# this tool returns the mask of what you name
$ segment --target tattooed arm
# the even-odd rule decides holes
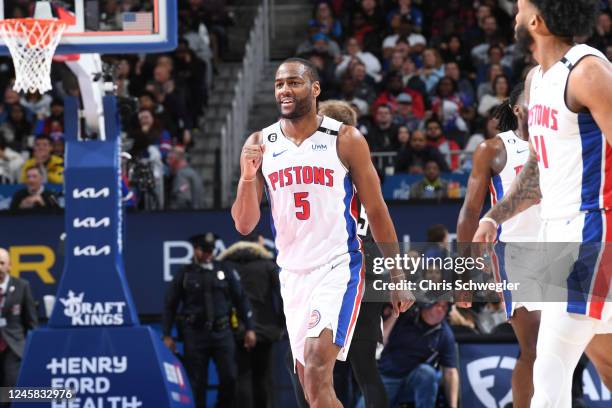
[[[522,170],[515,179],[509,191],[492,209],[487,212],[483,218],[489,219],[481,221],[473,239],[474,242],[495,242],[497,231],[497,225],[501,224],[516,215],[540,201],[541,197],[541,193],[539,183],[539,172],[536,152],[530,142],[529,146],[530,150],[529,157]],[[528,120],[525,109],[518,109],[517,116],[520,134],[528,135]],[[525,83],[525,89],[524,94],[525,104],[528,105],[531,83],[531,79],[536,69],[532,69],[527,76]]]
[[[537,160],[537,156],[532,146],[530,144],[530,155],[522,170],[514,181],[510,188],[508,193],[492,208],[487,212],[483,218],[492,219],[499,225],[539,202],[541,198],[541,194],[539,182],[539,172]],[[490,221],[482,220],[473,238],[473,242],[494,242],[497,232],[497,225]]]

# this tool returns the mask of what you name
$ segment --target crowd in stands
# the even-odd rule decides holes
[[[335,98],[350,102],[359,115],[359,130],[364,134],[374,155],[385,151],[385,160],[376,161],[380,172],[388,174],[398,173],[421,174],[447,172],[469,173],[471,169],[471,154],[481,141],[497,135],[495,111],[508,97],[513,86],[522,81],[534,62],[530,55],[523,55],[514,47],[514,18],[516,2],[507,0],[330,0],[316,2],[306,32],[306,39],[297,47],[296,55],[309,60],[317,66],[322,82],[322,99]],[[612,43],[611,6],[609,1],[602,0],[596,30],[590,38],[577,38],[576,42],[584,42],[599,49],[612,60]],[[443,180],[433,182],[427,174],[423,183],[437,185],[428,195],[438,198],[448,196]],[[413,186],[416,191],[423,186]]]
[[[122,119],[122,134],[126,160],[125,189],[135,199],[126,201],[129,205],[150,209],[189,209],[202,208],[203,183],[200,175],[189,167],[187,159],[195,137],[200,136],[199,127],[206,103],[211,79],[227,48],[227,27],[233,23],[232,16],[226,9],[224,0],[193,0],[179,4],[179,45],[173,52],[161,54],[123,55],[103,55],[103,61],[112,66]],[[28,170],[34,167],[39,169],[43,186],[51,184],[63,184],[64,136],[63,100],[66,95],[79,96],[80,90],[75,77],[64,63],[54,62],[52,68],[53,90],[43,95],[36,93],[21,95],[12,89],[15,77],[13,64],[9,57],[1,57],[0,62],[0,88],[3,93],[0,102],[0,184],[26,183]],[[100,24],[112,28],[122,12],[140,10],[138,2],[129,3],[134,10],[124,10],[126,4],[110,1],[104,3]],[[34,1],[17,3],[11,15],[19,17],[28,15]],[[139,191],[139,186],[144,186],[141,177],[154,177],[155,187],[151,190]],[[154,194],[154,208],[149,207],[142,198]]]

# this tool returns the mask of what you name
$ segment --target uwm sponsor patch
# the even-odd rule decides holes
[[[84,293],[75,294],[73,291],[69,291],[67,297],[58,299],[64,306],[64,315],[70,318],[72,325],[79,326],[121,325],[124,321],[124,311],[126,308],[126,302],[88,302],[84,301]]]

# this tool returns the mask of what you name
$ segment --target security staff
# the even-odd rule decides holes
[[[255,345],[256,337],[253,329],[252,312],[247,298],[240,284],[238,274],[222,262],[213,260],[215,241],[213,233],[208,233],[190,238],[194,251],[194,261],[180,270],[175,276],[167,291],[162,321],[163,341],[170,350],[175,351],[175,343],[171,336],[171,330],[175,320],[178,307],[181,303],[181,317],[183,321],[184,355],[184,362],[191,384],[197,408],[205,407],[209,359],[213,358],[219,377],[219,387],[217,407],[233,407],[237,371],[235,360],[235,345],[229,319],[232,305],[235,306],[246,328],[244,347],[250,349]]]

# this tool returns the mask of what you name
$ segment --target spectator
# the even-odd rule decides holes
[[[606,49],[612,42],[612,19],[609,13],[601,13],[597,19],[597,23],[595,27],[595,31],[591,37],[588,41],[588,44],[598,49],[604,53],[606,53]]]
[[[372,152],[388,151],[392,151],[396,150],[398,146],[397,139],[397,126],[393,125],[393,119],[391,109],[388,105],[379,105],[375,114],[375,122],[368,130],[366,137],[369,147]]]
[[[429,110],[431,108],[431,104],[429,96],[424,81],[420,77],[417,72],[416,65],[412,58],[408,57],[404,61],[401,72],[402,74],[402,81],[404,86],[415,91],[420,95],[423,100],[426,110]]]
[[[137,157],[142,156],[149,146],[154,146],[158,148],[162,158],[165,159],[172,146],[169,132],[161,126],[160,122],[153,114],[150,110],[141,109],[138,115],[139,122],[137,127],[131,131],[128,135],[134,142],[131,153],[132,155]]]
[[[173,136],[173,139],[177,139],[178,131],[177,125],[173,120],[173,119],[164,109],[163,105],[157,103],[155,95],[151,92],[147,91],[143,91],[138,98],[139,106],[140,110],[148,110],[154,113],[155,118],[159,120],[159,123],[162,128],[167,129],[169,133]],[[130,126],[137,126],[139,122],[138,115],[138,111],[134,116]]]
[[[50,106],[52,101],[52,97],[48,94],[41,94],[37,92],[32,93],[30,92],[21,97],[20,104],[25,108],[34,114],[37,119],[41,119],[49,116],[50,112]]]
[[[462,105],[465,106],[472,106],[475,102],[475,92],[472,83],[468,80],[462,77],[461,72],[459,66],[456,62],[449,62],[445,64],[445,76],[453,80],[456,84],[458,95]]]
[[[428,143],[432,146],[437,148],[440,153],[445,157],[448,165],[452,171],[458,169],[459,163],[459,156],[457,153],[460,149],[456,142],[452,140],[447,140],[443,134],[441,122],[435,118],[431,118],[426,121],[426,134]]]
[[[33,132],[33,128],[32,123],[27,119],[25,108],[18,103],[16,103],[7,107],[8,111],[7,121],[0,126],[0,131],[2,131],[10,147],[15,150],[20,152],[26,150],[29,146],[29,139]]]
[[[491,15],[484,18],[482,28],[484,35],[480,43],[472,48],[471,53],[472,60],[475,66],[478,66],[479,64],[486,63],[487,59],[487,52],[490,46],[495,43],[501,40],[498,30],[497,17]]]
[[[440,55],[436,49],[428,48],[423,53],[423,67],[420,76],[426,86],[427,92],[431,93],[437,84],[440,78],[442,78],[444,74],[444,69]]]
[[[193,122],[186,107],[186,102],[185,91],[182,87],[178,87],[172,77],[172,68],[166,63],[157,64],[154,70],[154,80],[149,82],[146,86],[146,90],[150,91],[155,95],[157,103],[163,106],[164,111],[168,113],[173,122],[177,124],[178,132],[177,138],[182,139],[183,143],[188,143],[191,139],[190,130],[193,126]]]
[[[355,105],[361,115],[366,115],[369,111],[369,106],[366,101],[355,96],[355,82],[350,76],[346,76],[342,79],[340,91],[338,99],[344,100],[350,103]]]
[[[50,136],[44,135],[40,135],[35,140],[33,150],[33,157],[27,160],[23,166],[20,181],[21,183],[25,183],[27,179],[26,170],[32,167],[36,167],[40,169],[43,183],[63,184],[63,180],[64,162],[62,158],[52,154],[53,147]]]
[[[489,69],[488,76],[488,81],[478,84],[477,95],[479,102],[485,94],[494,95],[493,86],[496,77],[503,74],[502,68],[500,64],[492,64]]]
[[[309,21],[309,25],[319,27],[321,33],[325,34],[336,41],[339,41],[342,37],[343,32],[341,22],[335,18],[332,8],[329,3],[322,1],[315,6],[313,14],[313,18]]]
[[[272,347],[281,337],[284,325],[280,294],[280,285],[277,266],[273,259],[273,255],[265,249],[263,237],[258,232],[254,232],[228,248],[219,256],[218,260],[227,262],[234,267],[240,276],[240,282],[252,307],[254,328],[256,334],[257,342],[253,349],[247,350],[243,345],[244,341],[243,324],[239,328],[237,347],[238,377],[237,382],[237,401],[241,401],[241,406],[248,407],[266,407],[271,392],[270,383]]]
[[[168,167],[172,176],[172,183],[170,201],[168,206],[172,209],[179,209],[183,210],[190,209],[199,209],[204,208],[204,195],[203,182],[200,176],[187,162],[185,158],[185,153],[183,147],[174,146],[167,156]]]
[[[478,145],[484,141],[495,137],[499,132],[497,128],[499,122],[494,112],[489,114],[485,126],[484,134],[480,133],[477,133],[471,136],[467,142],[461,160],[461,167],[464,172],[469,172],[472,168],[472,156]]]
[[[422,174],[425,168],[425,164],[429,161],[435,161],[443,172],[448,172],[449,168],[445,159],[436,148],[427,144],[426,137],[422,131],[418,130],[413,132],[410,138],[409,145],[405,148],[400,150],[396,159],[396,172],[406,172],[412,174]]]
[[[358,41],[355,37],[349,37],[346,42],[346,54],[343,55],[341,61],[337,66],[335,72],[336,78],[341,78],[347,71],[351,62],[357,60],[363,63],[367,74],[376,81],[380,80],[380,74],[381,66],[379,60],[371,53],[366,51],[362,51]]]
[[[421,33],[423,26],[423,14],[419,8],[414,7],[411,0],[397,0],[397,7],[390,11],[387,15],[387,21],[391,22],[394,17],[398,16],[411,22],[414,27],[415,31]]]
[[[430,161],[425,164],[424,175],[424,179],[413,184],[411,187],[410,197],[414,199],[440,199],[448,197],[448,181],[440,178],[440,169],[436,161]]]
[[[389,58],[394,50],[397,43],[400,38],[406,40],[411,48],[413,53],[421,53],[427,44],[425,37],[421,34],[413,32],[410,17],[398,15],[399,22],[397,24],[397,28],[392,35],[386,37],[383,42],[383,54],[384,58]]]
[[[45,134],[48,135],[55,131],[59,131],[63,132],[64,116],[64,105],[62,99],[56,98],[51,101],[50,108],[50,115],[42,119],[39,119],[36,124],[36,128],[34,132],[35,135]]]
[[[354,10],[351,21],[350,33],[351,37],[355,37],[359,43],[362,50],[370,52],[375,55],[380,55],[380,41],[381,41],[379,32],[375,30],[374,26],[373,26],[367,22],[364,13],[360,10]]]
[[[9,253],[4,248],[0,248],[0,296],[2,300],[2,318],[4,323],[0,328],[0,386],[5,387],[12,387],[16,385],[27,337],[28,332],[35,329],[38,325],[36,307],[31,291],[29,283],[25,280],[11,275],[11,266]]]
[[[464,48],[463,49],[463,44],[459,35],[451,35],[446,42],[441,44],[442,52],[442,58],[447,64],[452,63],[456,63],[459,68],[460,72],[465,73],[472,71],[471,61]],[[450,76],[447,72],[446,76]]]
[[[439,43],[440,39],[455,33],[462,35],[468,31],[468,29],[474,25],[475,17],[472,8],[468,5],[466,1],[460,0],[451,0],[447,2],[438,2],[433,11],[431,19],[437,23],[431,25],[431,39],[433,43]]]
[[[501,45],[495,44],[488,47],[486,60],[477,66],[477,71],[476,82],[481,83],[485,82],[490,68],[492,64],[497,64],[501,65],[503,73],[510,78],[512,76],[512,72],[511,61],[509,66],[504,64],[508,64],[508,61],[503,61],[504,51]]]
[[[425,109],[423,99],[417,91],[403,86],[402,76],[400,72],[396,71],[393,71],[388,73],[384,81],[385,85],[385,90],[379,94],[378,98],[374,101],[373,111],[376,112],[378,105],[387,105],[391,108],[392,112],[396,111],[398,107],[397,98],[402,92],[410,95],[412,99],[412,108],[414,115],[418,118],[422,118],[425,113]]]
[[[376,97],[376,93],[374,85],[375,82],[374,79],[367,75],[366,69],[364,64],[358,61],[352,65],[351,70],[351,78],[353,79],[355,87],[355,96],[360,99],[365,100],[368,104],[372,104]]]
[[[498,75],[495,79],[493,83],[494,95],[484,95],[479,104],[478,108],[478,112],[481,116],[486,117],[491,109],[496,107],[505,101],[509,97],[510,91],[510,86],[509,81],[507,76],[503,75]]]
[[[443,131],[448,134],[453,131],[467,131],[466,125],[459,113],[463,105],[460,97],[457,91],[457,85],[455,81],[449,77],[443,77],[438,83],[436,87],[436,93],[432,101],[432,112],[442,121]]]
[[[378,5],[376,0],[361,0],[361,11],[368,25],[371,25],[378,33],[384,31],[385,21],[383,13],[382,8]]]
[[[55,195],[52,191],[45,190],[43,182],[43,176],[40,167],[34,166],[25,169],[26,181],[25,180],[26,188],[16,191],[12,198],[10,209],[15,210],[49,209],[50,210],[59,208],[59,204]]]
[[[306,56],[311,53],[315,52],[328,55],[331,59],[340,58],[341,54],[340,46],[334,41],[329,38],[325,33],[317,32],[309,37],[310,38],[297,46],[296,55],[301,56]]]
[[[19,178],[21,168],[24,163],[24,160],[21,155],[10,148],[3,134],[0,132],[0,184],[11,184],[16,183]]]
[[[52,154],[63,159],[64,159],[65,147],[65,135],[61,132],[53,132],[49,135],[52,141]]]
[[[394,408],[406,402],[413,402],[416,408],[435,407],[440,379],[442,378],[447,402],[450,407],[458,407],[459,381],[457,366],[456,346],[454,336],[446,320],[449,305],[444,300],[429,304],[425,304],[418,308],[413,308],[398,317],[391,316],[384,321],[384,332],[385,345],[379,363],[382,378],[389,398],[390,406]]]
[[[393,124],[399,126],[405,126],[408,131],[412,132],[419,128],[421,124],[421,120],[416,117],[413,110],[412,103],[412,98],[409,94],[405,93],[400,93],[396,99],[397,103],[397,109],[393,116]]]
[[[206,76],[201,74],[206,70],[205,63],[196,57],[195,53],[190,49],[186,40],[180,39],[177,47],[175,51],[175,76],[180,83],[185,85],[186,91],[187,106],[189,111],[189,116],[196,118],[202,114],[204,105],[207,101],[208,92],[207,87]],[[184,145],[190,142],[185,140],[180,140]]]

